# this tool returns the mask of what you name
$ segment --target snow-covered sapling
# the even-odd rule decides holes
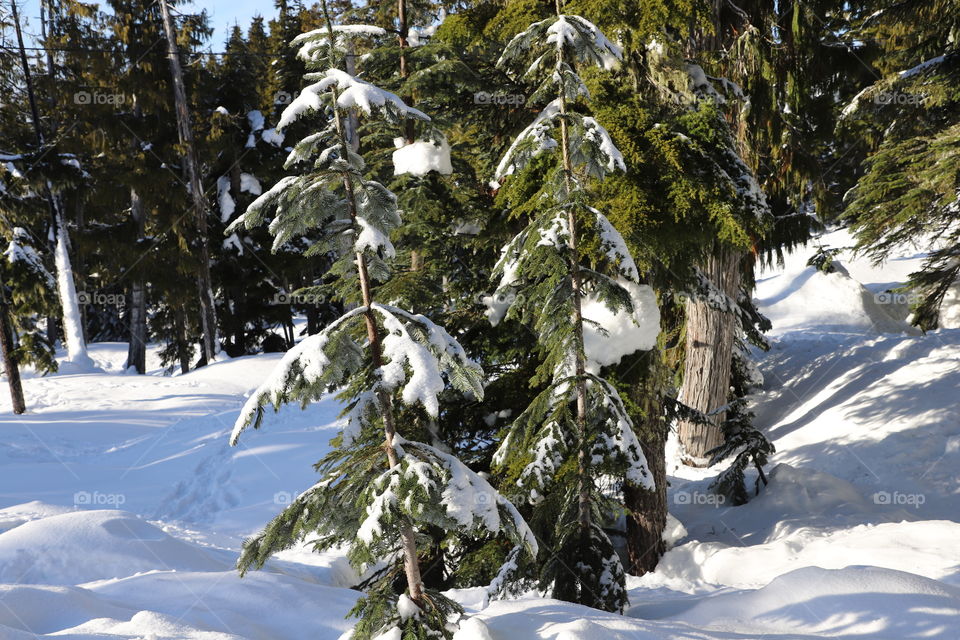
[[[310,67],[323,69],[305,76],[311,82],[285,110],[280,128],[311,113],[326,119],[325,128],[304,138],[290,151],[285,167],[313,161],[305,173],[285,177],[258,198],[228,230],[259,225],[272,212],[269,228],[276,249],[292,238],[309,233],[313,241],[307,257],[335,252],[346,236],[353,250],[339,257],[330,271],[340,298],[358,305],[289,351],[265,383],[252,394],[238,418],[230,441],[235,444],[246,426],[260,427],[267,404],[277,409],[288,401],[305,405],[337,389],[346,403],[344,427],[333,441],[333,450],[316,464],[321,480],[302,494],[257,535],[246,542],[239,562],[240,571],[262,566],[271,554],[308,538],[316,549],[346,546],[350,561],[360,570],[382,561],[388,565],[351,613],[360,618],[351,635],[352,640],[375,638],[450,638],[460,606],[440,594],[423,589],[417,550],[427,525],[478,537],[506,534],[517,545],[536,555],[535,538],[515,508],[483,479],[452,456],[429,445],[403,437],[404,426],[397,421],[402,409],[438,415],[441,393],[448,384],[468,396],[483,397],[482,371],[448,332],[425,317],[374,300],[374,285],[390,277],[386,259],[395,254],[389,233],[401,223],[395,195],[381,184],[364,178],[364,160],[351,149],[344,128],[352,113],[397,124],[408,118],[428,121],[428,116],[406,105],[399,97],[336,68],[341,38],[370,32],[364,27],[333,26],[328,17],[326,29],[303,35],[294,42]],[[401,575],[406,577],[405,593],[393,591]]]
[[[585,328],[609,336],[608,328],[584,315],[585,306],[602,305],[617,322],[643,323],[646,329],[632,350],[653,348],[660,322],[651,289],[638,284],[638,270],[624,240],[603,213],[589,205],[588,178],[602,179],[610,172],[626,170],[623,158],[606,130],[593,118],[573,110],[575,103],[589,94],[577,71],[578,63],[608,67],[620,58],[621,51],[583,17],[562,14],[558,3],[557,16],[534,24],[511,40],[499,64],[524,69],[526,77],[540,82],[530,101],[547,101],[545,108],[511,145],[497,168],[498,180],[521,169],[534,157],[559,150],[559,161],[548,176],[541,212],[505,246],[494,274],[501,278],[487,314],[493,323],[510,316],[535,328],[544,357],[536,382],[547,386],[512,425],[494,460],[500,467],[512,469],[545,524],[554,550],[539,571],[541,587],[552,591],[554,597],[617,612],[627,604],[624,569],[602,525],[604,518],[622,508],[614,494],[602,486],[608,478],[652,489],[653,480],[629,416],[615,387],[598,375],[602,364],[612,364],[608,358],[592,359],[585,345]]]

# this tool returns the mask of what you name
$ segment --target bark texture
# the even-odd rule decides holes
[[[700,299],[691,299],[686,304],[687,322],[685,360],[681,400],[689,406],[705,414],[717,413],[711,416],[710,424],[700,424],[690,421],[680,421],[679,436],[687,454],[686,465],[703,467],[707,465],[707,452],[723,443],[721,426],[726,412],[716,412],[728,402],[736,322],[735,314],[715,307]],[[721,248],[705,263],[703,273],[717,288],[735,302],[740,283],[740,253],[726,248]]]

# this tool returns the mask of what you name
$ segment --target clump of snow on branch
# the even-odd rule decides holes
[[[534,535],[515,507],[501,495],[484,479],[453,456],[421,442],[409,441],[396,434],[392,442],[399,459],[397,465],[381,473],[371,484],[369,490],[370,498],[365,517],[358,528],[357,539],[369,547],[384,536],[388,525],[399,512],[417,518],[424,508],[422,500],[411,499],[412,491],[420,490],[430,497],[429,503],[442,506],[444,515],[464,530],[496,535],[504,529],[533,554],[537,552],[537,543]]]
[[[602,366],[616,365],[625,356],[640,350],[649,350],[655,346],[660,329],[660,314],[655,294],[651,287],[621,278],[617,283],[627,290],[631,297],[632,312],[624,307],[614,312],[606,303],[597,300],[588,295],[584,296],[582,310],[584,320],[592,321],[584,323],[584,347],[589,367],[595,370]]]
[[[446,139],[442,139],[438,142],[433,140],[427,141],[417,141],[407,145],[402,138],[397,138],[397,150],[393,152],[392,158],[394,167],[394,175],[410,174],[417,176],[424,176],[433,170],[442,175],[450,175],[453,171],[451,161],[450,146]]]
[[[375,253],[381,253],[386,258],[393,258],[396,254],[395,248],[388,235],[370,223],[362,216],[358,215],[355,220],[360,227],[360,231],[357,235],[354,244],[354,252],[361,253],[368,249]]]
[[[550,132],[553,127],[553,120],[560,114],[560,100],[556,99],[547,104],[530,125],[525,128],[512,143],[496,169],[496,177],[501,177],[513,174],[517,168],[518,152],[523,146],[532,145],[532,150],[526,153],[526,161],[545,151],[558,147],[558,142],[550,136]]]
[[[617,170],[626,172],[626,165],[622,154],[613,142],[607,130],[592,117],[584,117],[582,122],[584,129],[584,137],[598,147],[607,159],[606,167],[608,171],[613,171]]]

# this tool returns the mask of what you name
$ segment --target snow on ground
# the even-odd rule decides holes
[[[778,447],[767,473],[771,483],[747,505],[731,508],[706,489],[716,471],[671,466],[672,547],[655,573],[629,580],[632,606],[624,617],[537,597],[488,605],[477,589],[452,593],[487,626],[472,622],[456,640],[586,640],[800,638],[959,638],[960,627],[960,412],[954,400],[960,379],[960,328],[919,334],[908,327],[906,294],[891,292],[923,258],[912,248],[879,268],[841,251],[838,270],[826,275],[804,265],[817,243],[786,258],[786,265],[758,273],[757,301],[774,323],[769,354],[756,353],[766,384],[754,397],[757,421]],[[184,376],[163,376],[152,350],[146,377],[124,373],[125,344],[91,344],[92,370],[41,377],[24,374],[28,413],[15,417],[3,392],[0,397],[0,638],[135,639],[335,639],[350,626],[344,617],[359,595],[348,588],[357,578],[340,554],[291,549],[242,579],[232,569],[240,544],[315,479],[310,465],[322,456],[335,429],[338,407],[332,399],[303,411],[287,407],[231,449],[226,438],[245,398],[278,362],[280,354],[228,359]],[[853,244],[847,232],[837,231],[818,241],[836,249]]]

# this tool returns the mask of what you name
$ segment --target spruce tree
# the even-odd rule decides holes
[[[655,488],[633,424],[615,387],[597,374],[598,364],[588,359],[584,327],[604,329],[583,315],[586,302],[603,304],[612,312],[633,310],[642,301],[639,273],[624,240],[603,213],[590,206],[589,181],[627,168],[606,130],[595,119],[575,110],[578,102],[589,94],[577,71],[581,64],[606,68],[619,62],[621,51],[590,22],[580,16],[563,14],[558,0],[555,17],[536,22],[510,40],[499,62],[507,68],[525,70],[524,76],[539,83],[529,101],[547,103],[538,116],[517,136],[496,170],[501,180],[547,157],[560,159],[547,169],[528,226],[505,246],[495,272],[501,279],[490,304],[490,321],[516,317],[536,331],[543,359],[533,382],[546,387],[512,424],[494,459],[502,468],[513,469],[518,484],[537,511],[537,521],[549,525],[552,546],[539,571],[540,587],[551,591],[553,597],[611,611],[622,611],[627,604],[624,569],[602,524],[623,507],[602,482],[608,477],[649,490]],[[658,320],[650,318],[654,336],[658,330]]]
[[[297,40],[304,60],[317,71],[305,75],[310,83],[282,113],[281,128],[314,111],[329,117],[323,128],[300,141],[289,154],[286,167],[310,163],[309,173],[287,176],[256,200],[229,229],[258,226],[272,212],[270,226],[275,248],[307,232],[315,235],[308,257],[335,252],[346,235],[354,248],[339,257],[329,271],[340,300],[357,305],[319,333],[305,339],[287,354],[279,367],[248,400],[237,421],[231,440],[235,444],[246,426],[260,427],[267,405],[317,401],[327,392],[342,389],[347,424],[333,442],[333,450],[316,465],[322,479],[301,495],[261,532],[245,543],[239,562],[240,571],[262,566],[270,555],[309,536],[317,550],[346,544],[349,558],[358,568],[386,558],[388,569],[378,573],[352,614],[360,618],[350,638],[364,640],[387,634],[409,640],[452,636],[460,606],[442,595],[423,588],[418,554],[424,528],[430,526],[486,538],[504,532],[520,548],[536,554],[536,540],[515,508],[456,458],[432,446],[406,437],[409,433],[399,418],[415,411],[437,416],[441,392],[449,385],[468,396],[483,397],[482,372],[450,334],[424,316],[374,301],[374,285],[390,278],[386,260],[396,252],[388,236],[401,223],[396,196],[379,183],[364,178],[364,160],[351,149],[344,124],[352,112],[398,124],[409,118],[428,122],[428,116],[406,105],[395,95],[349,75],[339,67],[338,39],[364,28],[351,25],[334,27],[328,15],[325,33],[312,32]],[[400,594],[392,588],[402,566],[407,588]]]

